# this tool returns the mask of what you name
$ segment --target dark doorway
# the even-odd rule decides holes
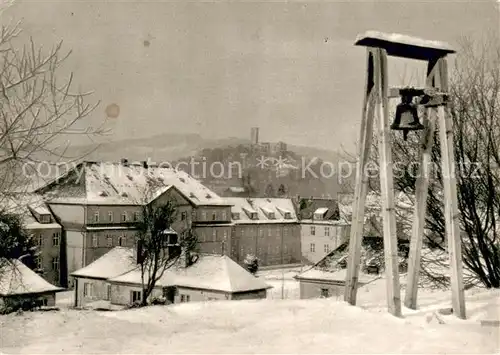
[[[166,300],[168,305],[174,303],[176,292],[176,287],[174,286],[171,286],[163,288],[163,296]]]

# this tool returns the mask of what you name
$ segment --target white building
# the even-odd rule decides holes
[[[339,211],[337,201],[332,199],[314,198],[309,199],[300,199],[298,206],[298,214],[300,215],[301,243],[302,257],[311,263],[315,263],[321,260],[330,252],[336,248],[348,239],[350,231],[350,224],[339,218]]]

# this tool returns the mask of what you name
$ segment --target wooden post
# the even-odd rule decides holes
[[[437,108],[428,108],[423,121],[425,128],[421,140],[418,164],[418,173],[416,181],[416,192],[413,218],[412,233],[410,243],[410,250],[408,262],[408,272],[407,287],[405,295],[405,306],[412,309],[416,309],[417,303],[418,282],[420,269],[421,253],[425,223],[425,215],[427,203],[429,180],[429,167],[431,164],[431,154],[434,138]],[[426,87],[436,87],[435,73],[438,70],[437,59],[433,59],[428,62]]]
[[[361,251],[361,245],[364,228],[364,216],[366,199],[368,184],[368,177],[365,171],[369,155],[372,142],[374,111],[375,88],[374,55],[372,49],[367,49],[367,72],[365,90],[365,94],[362,112],[358,157],[358,162],[356,172],[355,188],[352,215],[349,248],[349,252],[344,296],[344,300],[352,305],[356,304],[359,268]]]
[[[444,191],[444,198],[445,222],[448,248],[450,261],[452,297],[452,306],[454,314],[458,317],[464,319],[466,318],[463,278],[462,269],[461,246],[458,203],[456,180],[453,132],[453,122],[445,106],[440,106],[438,110],[442,166],[442,171]],[[448,87],[447,63],[445,58],[441,58],[438,64],[441,90],[448,92]]]
[[[387,302],[389,312],[395,316],[401,317],[401,300],[400,295],[399,272],[396,223],[395,214],[393,179],[393,168],[390,132],[390,122],[388,102],[388,88],[387,57],[386,50],[380,48],[376,50],[375,61],[376,65],[375,69],[377,81],[377,90],[379,121],[379,146],[380,162],[379,160],[382,204],[383,233],[384,241],[384,254],[387,288]]]

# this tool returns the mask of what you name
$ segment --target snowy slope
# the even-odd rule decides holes
[[[500,292],[479,290],[468,292],[468,321],[461,321],[450,316],[440,315],[445,324],[440,324],[431,317],[433,310],[449,307],[449,292],[421,293],[423,310],[413,313],[405,309],[405,319],[394,318],[385,312],[385,301],[377,293],[384,289],[380,283],[371,292],[359,291],[360,307],[353,307],[332,299],[296,300],[223,301],[219,302],[179,304],[167,307],[158,306],[142,309],[114,312],[100,312],[65,310],[58,312],[29,313],[19,316],[11,315],[0,317],[1,352],[8,353],[43,354],[78,353],[163,353],[229,353],[234,354],[245,353],[429,353],[494,353],[499,351],[498,327],[480,325],[480,319],[494,319],[499,306]]]

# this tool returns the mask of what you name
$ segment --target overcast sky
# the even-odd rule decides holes
[[[23,21],[24,34],[33,36],[38,43],[49,46],[63,38],[66,49],[73,49],[73,54],[67,68],[73,70],[82,89],[95,91],[94,99],[103,101],[91,119],[95,122],[103,119],[106,105],[116,103],[121,107],[120,115],[113,123],[113,139],[148,136],[164,132],[193,132],[208,137],[249,136],[251,126],[260,126],[262,140],[339,149],[341,144],[351,148],[357,139],[365,71],[365,50],[352,45],[357,34],[370,30],[401,33],[455,44],[462,35],[476,38],[499,31],[499,10],[495,1],[318,1],[289,3],[274,1],[247,2],[237,1],[228,2],[104,1],[39,1],[19,1],[4,15]],[[412,74],[423,74],[402,63],[390,71],[392,85],[403,79],[408,81]]]

